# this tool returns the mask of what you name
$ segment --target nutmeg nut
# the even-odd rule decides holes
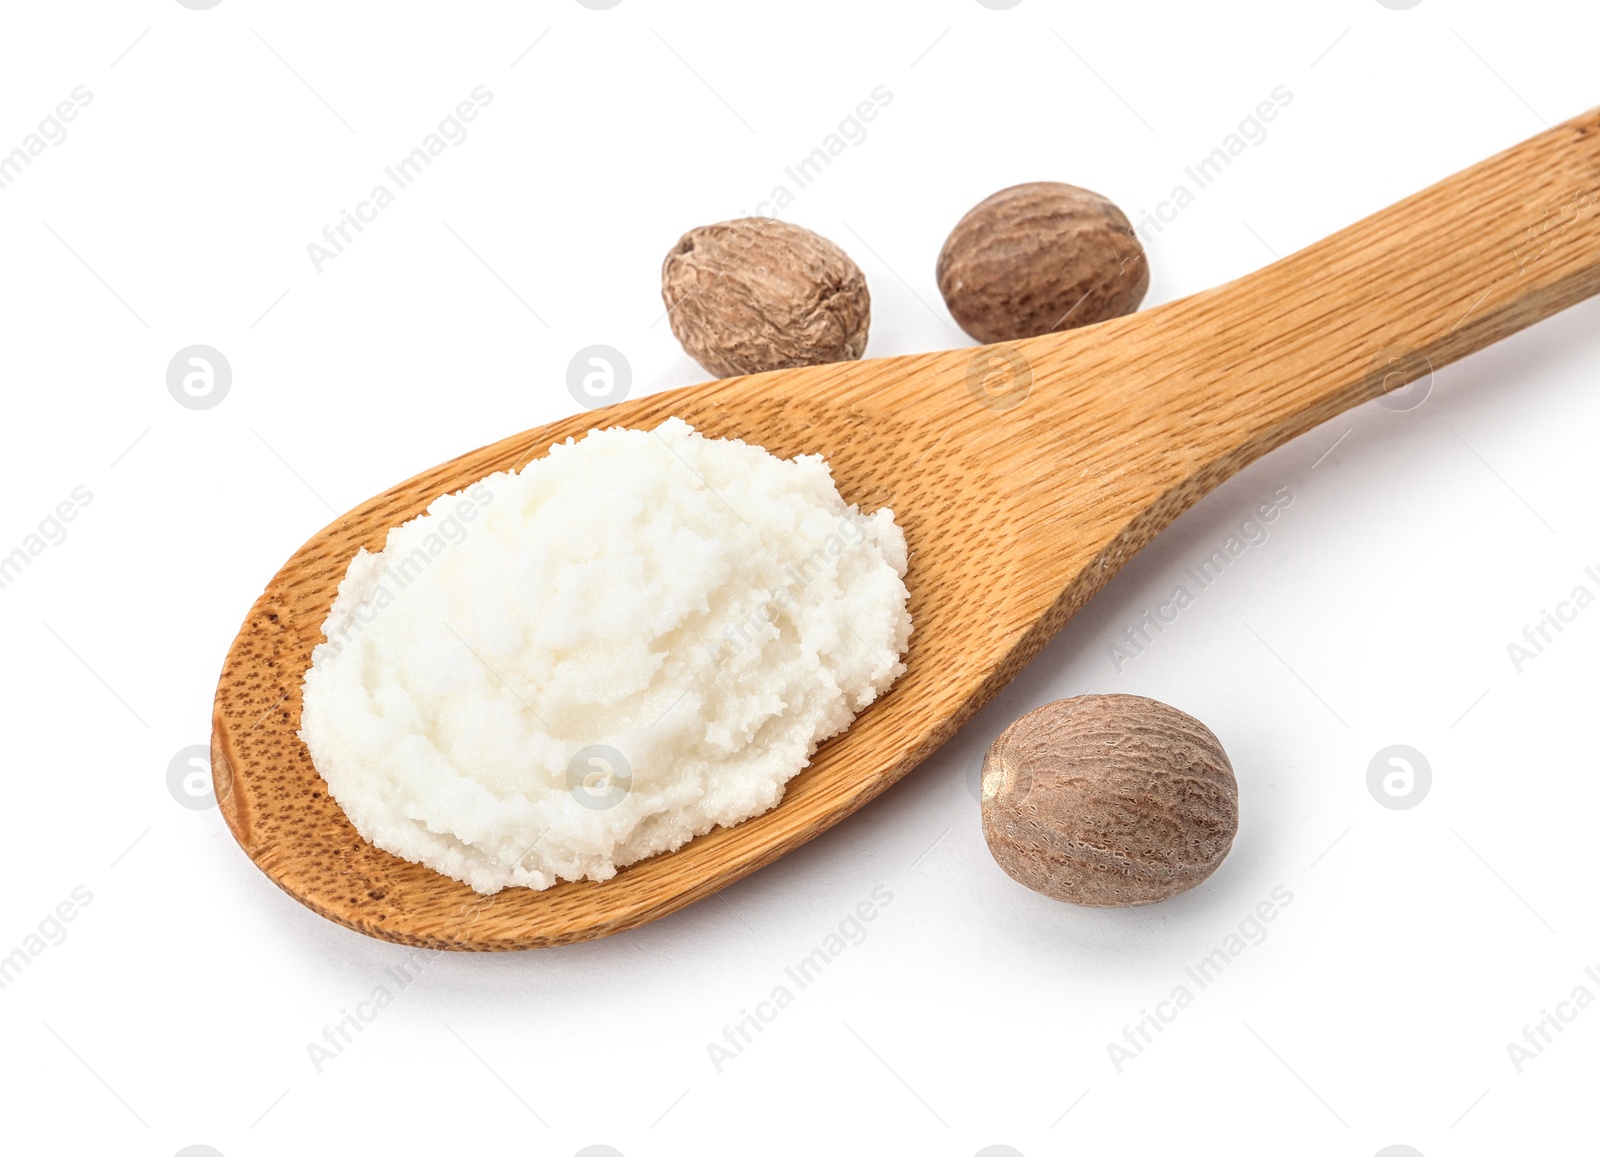
[[[967,333],[982,343],[1016,340],[1086,325],[1134,312],[1142,301],[1149,284],[1149,269],[1142,246],[1126,216],[1107,197],[1063,182],[1036,182],[1009,187],[980,202],[959,221],[942,247],[936,270],[939,288],[953,317]]]
[[[855,359],[865,351],[870,319],[870,297],[862,271],[838,246],[807,229],[771,218],[746,218],[696,228],[685,233],[664,259],[661,290],[673,332],[690,356],[715,375],[728,376]]]
[[[1208,877],[1228,854],[1238,827],[1238,789],[1230,761],[1215,735],[1202,722],[1166,704],[1137,695],[1084,695],[1048,704],[1021,717],[996,738],[983,763],[981,800],[984,836],[994,858],[1008,875],[1037,892],[1080,905],[1106,907],[1153,903],[1190,889]]]

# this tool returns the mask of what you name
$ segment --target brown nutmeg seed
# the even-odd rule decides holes
[[[1087,325],[1135,311],[1149,285],[1148,263],[1132,226],[1116,205],[1098,193],[1063,183],[1037,182],[1007,188],[980,202],[957,223],[941,250],[936,269],[938,284],[953,317],[969,335],[984,343],[1015,340]]]
[[[1228,757],[1214,734],[1198,720],[1164,703],[1133,695],[1088,695],[1044,705],[1017,720],[993,742],[982,768],[982,815],[985,838],[996,861],[1007,874],[1028,887],[1058,899],[1089,906],[1128,906],[1156,902],[1192,888],[1211,874],[1228,854],[1238,827],[1238,786]]]
[[[684,235],[667,255],[662,270],[662,293],[673,332],[689,355],[714,375],[729,376],[860,358],[866,346],[870,316],[870,300],[864,275],[837,245],[806,229],[770,218],[746,218],[693,229]]]

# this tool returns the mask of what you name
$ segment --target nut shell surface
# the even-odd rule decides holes
[[[663,262],[662,293],[672,330],[688,354],[714,375],[729,376],[856,359],[865,351],[870,321],[870,296],[862,271],[838,246],[807,229],[771,218],[745,218],[692,229],[676,243]]]
[[[1149,267],[1141,244],[1126,216],[1109,199],[1086,189],[1057,182],[1037,182],[1007,188],[980,202],[959,221],[942,247],[936,270],[939,288],[953,317],[967,333],[982,343],[1016,340],[1087,325],[1136,311],[1149,286]]]
[[[1178,894],[1204,881],[1228,855],[1238,827],[1238,790],[1231,764],[1217,737],[1200,721],[1159,701],[1131,695],[1088,695],[1044,705],[1017,720],[993,742],[982,768],[982,812],[984,835],[993,856],[1005,873],[1037,892],[1077,904],[1098,907],[1146,905]]]

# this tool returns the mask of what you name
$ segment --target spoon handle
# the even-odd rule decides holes
[[[1271,266],[1254,280],[1263,323],[1245,330],[1250,346],[1238,351],[1236,370],[1263,388],[1240,395],[1248,410],[1260,406],[1250,423],[1264,431],[1287,421],[1299,430],[1481,348],[1600,291],[1600,110],[1594,110],[1511,148]]]
[[[1550,129],[1242,279],[1099,327],[1104,339],[1091,346],[1068,334],[1022,342],[1063,477],[1098,480],[1100,511],[1086,510],[1080,491],[1069,508],[1035,480],[1037,512],[1046,523],[1103,513],[1109,522],[1138,511],[1109,552],[1121,559],[1132,553],[1186,507],[1254,459],[1358,403],[1392,392],[1396,409],[1421,401],[1431,372],[1600,291],[1600,108]],[[1065,436],[1096,426],[1105,436]],[[1108,405],[1116,412],[1115,428],[1104,420]]]

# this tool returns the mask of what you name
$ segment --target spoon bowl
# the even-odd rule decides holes
[[[240,846],[276,884],[321,915],[368,935],[427,948],[504,951],[576,942],[633,928],[705,897],[793,849],[870,801],[932,753],[1004,685],[1133,554],[1198,498],[1255,458],[1350,407],[1394,389],[1600,290],[1600,114],[1591,111],[1236,282],[1102,325],[1001,345],[771,372],[654,394],[524,432],[449,461],[373,497],[318,532],[283,565],[250,610],[224,664],[213,709],[212,770],[219,806]],[[782,457],[823,453],[846,502],[893,509],[911,548],[907,584],[914,629],[903,677],[790,781],[778,807],[621,870],[610,880],[478,895],[465,885],[364,842],[329,795],[298,735],[302,680],[340,581],[357,549],[379,550],[389,529],[421,514],[432,499],[544,455],[552,444],[604,427],[651,428],[676,415],[709,437],[742,438]]]

